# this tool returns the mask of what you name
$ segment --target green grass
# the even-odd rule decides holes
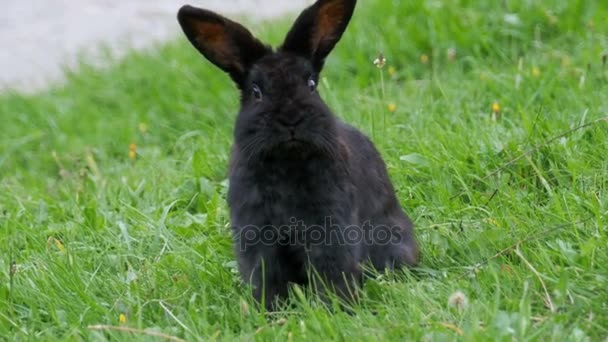
[[[415,221],[424,259],[419,271],[380,275],[366,282],[360,303],[351,315],[324,309],[302,296],[294,295],[295,308],[269,316],[255,311],[247,288],[240,283],[231,248],[226,205],[226,168],[238,95],[227,77],[202,59],[183,38],[147,52],[131,54],[102,71],[85,66],[68,76],[67,84],[33,95],[0,93],[0,335],[10,340],[150,340],[149,330],[186,339],[301,340],[305,339],[366,340],[605,340],[608,336],[608,65],[602,65],[602,54],[608,52],[608,4],[601,0],[545,1],[367,1],[361,2],[351,26],[328,63],[321,85],[322,95],[337,114],[369,134],[382,152],[403,207]],[[256,25],[257,35],[279,44],[289,22]],[[463,310],[447,305],[450,295],[460,290],[469,298]],[[92,325],[126,326],[140,331],[132,333],[88,328]],[[387,66],[380,71],[371,63],[380,51],[388,58]],[[136,159],[129,159],[129,144],[136,144]],[[500,104],[500,115],[493,118],[492,103]],[[455,59],[446,58],[450,47],[456,51]]]

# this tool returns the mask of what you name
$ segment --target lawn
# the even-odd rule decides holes
[[[0,335],[10,340],[235,340],[480,340],[599,341],[608,339],[608,2],[600,0],[399,1],[361,0],[350,27],[327,64],[319,89],[332,110],[368,134],[382,152],[403,207],[415,222],[424,260],[417,270],[380,274],[366,281],[360,301],[348,314],[324,307],[300,291],[295,291],[288,311],[267,314],[256,311],[248,290],[240,281],[232,250],[225,196],[227,165],[238,96],[228,77],[201,58],[183,37],[144,52],[133,52],[118,61],[109,56],[107,69],[84,66],[68,74],[66,83],[32,95],[0,93]],[[278,45],[293,17],[285,21],[253,24],[255,34]],[[382,70],[372,63],[381,51],[387,59]]]

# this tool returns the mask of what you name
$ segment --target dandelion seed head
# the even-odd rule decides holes
[[[458,310],[463,310],[467,308],[468,304],[468,299],[466,295],[461,291],[457,291],[453,293],[449,296],[448,302],[448,306],[454,308]]]

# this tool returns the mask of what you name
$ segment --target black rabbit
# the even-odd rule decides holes
[[[255,298],[269,309],[274,309],[275,299],[287,296],[289,283],[313,284],[322,296],[328,286],[344,299],[352,299],[362,277],[361,264],[369,261],[377,269],[417,265],[419,254],[412,224],[400,207],[383,161],[371,141],[359,131],[335,117],[321,98],[316,87],[325,59],[341,37],[354,11],[356,0],[320,0],[301,13],[288,33],[284,42],[276,51],[260,42],[243,26],[213,12],[189,6],[182,7],[178,14],[178,20],[189,41],[211,62],[229,74],[241,91],[241,108],[236,121],[230,167],[228,200],[236,252],[242,277],[253,286]]]

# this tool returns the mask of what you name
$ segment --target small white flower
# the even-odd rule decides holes
[[[519,25],[521,22],[520,18],[519,18],[518,14],[514,13],[508,13],[504,15],[503,19],[505,23],[515,26]]]
[[[454,61],[456,58],[457,53],[455,48],[451,47],[447,49],[447,53],[446,53],[448,61]]]
[[[382,53],[380,53],[377,58],[373,61],[373,64],[377,67],[381,69],[382,68],[383,68],[386,63],[386,59]]]
[[[456,291],[449,296],[448,303],[449,307],[451,307],[455,308],[460,311],[461,311],[467,308],[468,304],[468,299],[466,295],[461,291]]]

